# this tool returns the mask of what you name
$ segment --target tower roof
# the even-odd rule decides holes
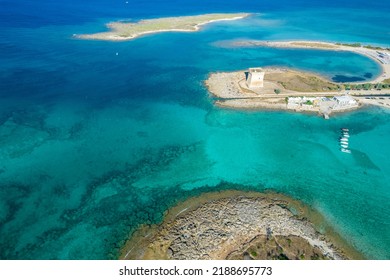
[[[263,69],[259,67],[254,67],[256,68],[249,68],[249,72],[251,73],[256,72],[263,72]]]

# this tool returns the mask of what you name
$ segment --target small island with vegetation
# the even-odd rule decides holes
[[[108,23],[107,26],[110,30],[109,31],[92,34],[75,34],[74,37],[82,39],[117,41],[122,41],[134,39],[142,35],[163,32],[185,32],[198,31],[202,25],[218,21],[234,20],[241,19],[250,15],[247,13],[217,13],[213,14],[208,14],[193,16],[167,17],[163,18],[141,20],[137,22],[129,22],[121,21]]]

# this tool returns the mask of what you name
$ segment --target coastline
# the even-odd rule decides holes
[[[226,44],[231,47],[264,47],[294,49],[316,49],[334,51],[344,51],[353,52],[367,57],[379,65],[382,71],[380,75],[364,83],[360,82],[342,83],[332,82],[314,73],[293,70],[286,68],[262,68],[264,82],[261,87],[255,87],[249,86],[247,79],[248,72],[244,70],[233,72],[223,72],[211,73],[205,82],[206,87],[211,95],[216,98],[215,105],[226,108],[250,110],[261,109],[316,113],[328,118],[331,113],[341,113],[358,109],[365,105],[373,105],[390,109],[390,90],[388,85],[390,81],[390,50],[385,48],[377,48],[369,46],[353,45],[345,45],[333,43],[316,41],[266,41],[248,40],[246,41],[234,41]],[[347,104],[341,106],[342,102],[338,98],[349,100]],[[302,101],[294,100],[290,104],[290,100],[302,98]],[[321,100],[321,98],[328,98],[328,100]],[[273,75],[273,78],[268,78]]]
[[[270,103],[262,102],[261,101],[257,102],[253,100],[247,101],[248,102],[237,100],[227,100],[223,101],[216,101],[215,105],[221,108],[236,110],[238,109],[248,111],[256,111],[260,110],[265,111],[272,111],[277,112],[284,111],[293,113],[297,113],[311,115],[317,115],[318,117],[319,113],[318,109],[307,109],[309,108],[301,109],[292,109],[282,104],[274,104]],[[332,116],[338,115],[354,111],[370,105],[375,106],[379,106],[373,102],[369,103],[365,103],[361,102],[358,107],[355,107],[346,109],[336,110],[332,112]]]
[[[282,246],[285,251],[293,250],[294,244],[290,247],[291,239],[299,245],[308,244],[311,249],[316,250],[315,256],[327,259],[364,259],[363,255],[351,246],[336,232],[329,226],[324,218],[319,213],[300,202],[282,194],[270,192],[264,193],[231,190],[218,192],[204,193],[181,202],[166,211],[163,222],[159,225],[141,226],[126,243],[122,249],[120,259],[232,259],[243,256],[255,242],[257,246],[267,244],[267,240],[274,237],[281,244],[283,240],[288,240],[289,245]],[[208,236],[210,232],[222,234],[219,238]],[[180,234],[182,241],[178,242],[176,234]],[[197,241],[192,239],[201,236],[203,237]],[[302,254],[309,258],[309,252],[307,252]],[[196,246],[186,245],[195,242]],[[300,255],[297,259],[303,259]]]
[[[124,41],[135,39],[143,35],[167,32],[195,32],[200,30],[203,25],[206,25],[214,22],[238,20],[252,15],[248,13],[236,13],[234,14],[206,14],[195,16],[190,16],[172,17],[151,19],[143,20],[133,23],[112,22],[107,24],[108,31],[92,34],[77,34],[73,35],[74,38],[90,40]]]
[[[280,49],[268,47],[223,48],[218,46],[234,41],[257,40],[283,41],[298,40],[369,44],[385,48],[390,46],[389,12],[390,1],[298,1],[294,2],[236,1],[2,1],[2,70],[0,77],[0,113],[1,151],[0,176],[3,187],[0,196],[0,256],[4,263],[2,274],[17,278],[24,274],[29,278],[64,275],[68,272],[82,277],[84,267],[89,277],[117,278],[137,278],[135,268],[178,267],[203,270],[203,277],[207,279],[211,267],[233,267],[232,262],[189,262],[188,266],[179,262],[119,263],[114,262],[129,236],[141,225],[159,225],[173,206],[204,193],[226,190],[236,190],[283,193],[305,204],[320,213],[341,236],[367,258],[366,267],[364,262],[327,262],[333,266],[359,266],[349,270],[354,280],[365,277],[381,278],[387,274],[379,268],[390,260],[390,110],[376,106],[380,101],[389,104],[390,98],[375,97],[355,96],[363,106],[352,112],[333,114],[328,122],[315,112],[270,108],[240,109],[229,107],[214,106],[215,101],[223,101],[209,93],[203,83],[210,73],[245,70],[249,67],[289,67],[318,74],[335,81],[352,81],[376,79],[383,70],[370,58],[353,52],[309,49]],[[144,19],[236,12],[255,12],[250,16],[234,21],[222,21],[198,26],[200,30],[149,34],[123,41],[88,40],[72,38],[72,34],[89,34],[107,31],[106,24],[111,22],[134,23]],[[273,278],[287,274],[284,278],[315,278],[333,274],[334,280],[345,274],[334,269],[316,270],[310,275],[310,263],[293,264],[307,267],[296,272],[278,268],[279,263],[239,262],[236,268],[261,264],[273,267]],[[39,261],[52,259],[79,266],[54,271],[43,262],[42,274],[38,270]],[[344,133],[348,129],[350,155],[341,151]],[[197,207],[183,204],[174,216],[181,217]],[[86,268],[94,260],[114,266],[107,270],[102,266]],[[18,260],[38,260],[29,267],[19,267]],[[125,265],[132,273],[118,277]],[[18,266],[9,271],[13,262]]]
[[[347,95],[350,96],[348,91],[344,90],[337,90],[338,84],[329,81],[315,74],[308,72],[304,72],[283,68],[261,68],[264,73],[264,85],[260,88],[251,88],[246,84],[246,71],[224,72],[211,73],[208,78],[204,83],[216,106],[225,108],[251,110],[279,110],[310,113],[324,115],[327,119],[331,113],[342,113],[361,108],[366,99],[355,99],[351,105],[339,105],[334,98],[342,98]],[[295,99],[302,99],[297,103],[289,103]]]
[[[328,42],[318,41],[305,41],[301,40],[295,41],[269,41],[249,40],[247,41],[237,41],[232,43],[232,46],[237,47],[253,47],[253,46],[278,48],[295,49],[314,49],[321,50],[340,51],[344,51],[353,52],[367,57],[371,59],[377,63],[381,67],[382,73],[377,77],[373,79],[368,81],[372,83],[380,83],[385,80],[390,79],[390,60],[381,60],[377,53],[378,51],[382,52],[386,54],[390,57],[390,51],[387,49],[375,50],[377,49],[371,49],[363,46],[355,47]]]

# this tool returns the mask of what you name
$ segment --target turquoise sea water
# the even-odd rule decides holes
[[[303,201],[322,213],[341,235],[370,259],[389,259],[390,243],[390,146],[390,114],[388,110],[371,107],[325,120],[316,116],[282,112],[242,112],[215,108],[202,82],[210,72],[236,70],[256,66],[276,66],[291,67],[319,73],[331,79],[340,76],[358,80],[380,74],[379,66],[368,58],[350,53],[307,50],[280,50],[265,48],[222,48],[225,41],[248,39],[276,40],[299,39],[368,43],[389,46],[390,36],[386,22],[390,6],[384,2],[361,9],[359,4],[310,2],[310,9],[303,0],[297,5],[269,4],[253,1],[216,1],[206,6],[198,1],[186,0],[187,5],[177,5],[176,1],[154,1],[153,7],[130,1],[130,8],[123,3],[102,1],[71,2],[42,1],[39,5],[31,1],[1,1],[0,46],[0,259],[104,259],[113,257],[129,233],[141,223],[159,222],[163,212],[177,200],[206,191],[231,188],[278,191]],[[197,33],[169,33],[146,36],[133,41],[119,43],[74,40],[72,34],[103,30],[105,22],[118,19],[132,19],[211,12],[238,12],[243,11],[260,13],[244,20],[210,24]],[[352,155],[338,152],[339,127],[350,127]]]

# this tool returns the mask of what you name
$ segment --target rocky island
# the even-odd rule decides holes
[[[319,215],[298,202],[279,194],[267,194],[254,192],[225,191],[213,193],[207,193],[182,202],[168,211],[162,224],[153,226],[144,226],[135,232],[122,250],[121,259],[249,259],[359,259],[363,257],[347,245],[329,228],[324,224],[323,220]]]
[[[143,20],[136,22],[123,22],[125,21],[107,23],[107,27],[111,30],[93,34],[75,34],[74,37],[82,39],[118,41],[122,41],[134,39],[142,35],[163,32],[185,32],[198,31],[202,25],[218,21],[235,20],[249,16],[251,14],[245,13],[218,13],[214,14],[208,14],[193,16],[167,17],[165,18],[149,19]]]

